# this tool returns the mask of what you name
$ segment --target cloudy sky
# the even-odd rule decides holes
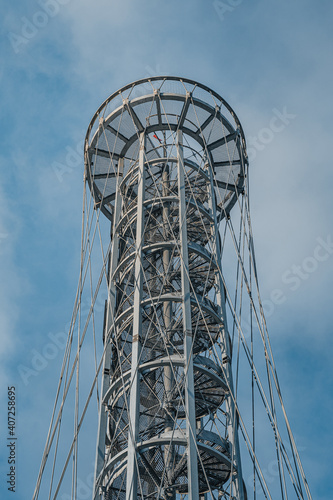
[[[18,472],[16,500],[31,498],[40,462],[63,353],[62,347],[55,348],[53,359],[45,360],[43,354],[55,335],[65,331],[71,315],[79,273],[83,176],[82,141],[92,115],[105,98],[120,87],[134,80],[159,74],[184,76],[208,85],[222,95],[237,112],[246,134],[251,158],[251,206],[259,276],[281,388],[313,496],[319,500],[331,500],[333,496],[331,476],[332,450],[332,342],[333,212],[331,149],[333,131],[332,120],[332,36],[333,3],[327,0],[315,1],[230,0],[215,2],[209,0],[155,1],[113,0],[44,0],[29,2],[2,2],[0,82],[1,96],[0,244],[1,418],[1,481],[8,472],[6,386],[15,386],[17,394]],[[284,298],[282,304],[274,304],[272,291],[280,289]]]

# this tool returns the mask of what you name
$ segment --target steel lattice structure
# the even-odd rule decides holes
[[[244,134],[236,114],[217,93],[194,81],[176,77],[154,77],[135,82],[112,94],[95,113],[86,134],[80,277],[48,434],[33,499],[65,500],[150,500],[312,500],[310,492],[282,397],[259,288],[249,204],[249,173]],[[96,460],[93,459],[97,426]]]
[[[243,132],[235,113],[216,93],[195,82],[176,78],[166,78],[175,85],[173,92],[156,89],[145,80],[130,86],[131,93],[125,98],[126,87],[112,96],[95,115],[87,135],[85,155],[89,186],[101,210],[112,222],[112,250],[109,266],[109,299],[106,320],[104,369],[96,470],[96,497],[110,499],[158,498],[167,499],[186,493],[193,500],[211,490],[223,491],[224,484],[231,481],[234,498],[244,499],[237,425],[234,411],[230,345],[225,308],[225,295],[218,264],[221,260],[221,243],[218,230],[219,221],[229,213],[243,187],[247,164]],[[225,432],[223,436],[208,430],[209,418],[222,404],[225,409]],[[92,133],[91,128],[98,122],[98,128]],[[106,112],[111,102],[113,111]]]

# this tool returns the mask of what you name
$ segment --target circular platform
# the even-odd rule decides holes
[[[245,139],[241,125],[235,113],[222,97],[209,88],[194,81],[184,78],[165,76],[144,79],[125,86],[110,96],[100,107],[90,123],[86,137],[85,154],[86,176],[96,204],[108,218],[112,218],[119,158],[124,158],[124,177],[137,160],[139,149],[139,136],[144,130],[146,139],[146,160],[155,162],[162,158],[174,158],[176,130],[182,129],[184,141],[184,161],[193,161],[202,169],[209,167],[213,173],[217,205],[221,218],[228,214],[237,199],[237,194],[242,192],[244,180],[244,166],[247,161]]]

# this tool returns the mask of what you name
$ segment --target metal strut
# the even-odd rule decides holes
[[[107,407],[104,402],[105,395],[109,387],[110,381],[111,359],[111,340],[109,333],[114,320],[116,301],[116,284],[113,276],[118,264],[119,244],[119,235],[116,229],[119,223],[122,205],[121,193],[119,188],[119,184],[122,178],[124,165],[124,159],[119,157],[118,166],[117,185],[115,202],[114,217],[112,229],[112,246],[109,270],[108,283],[108,292],[105,333],[105,340],[103,364],[102,380],[97,441],[95,465],[94,490],[93,499],[102,499],[102,487],[100,477],[104,465],[105,457],[105,444],[107,424]]]
[[[193,362],[193,342],[191,312],[191,303],[189,279],[188,249],[187,242],[188,242],[187,233],[185,187],[185,171],[183,153],[183,139],[182,132],[179,128],[177,132],[177,149],[178,171],[179,218],[179,222],[181,265],[182,298],[183,318],[184,347],[185,369],[185,408],[186,420],[187,454],[188,486],[188,496],[189,500],[198,500],[199,496],[198,473],[198,458],[196,448],[196,428],[195,405]]]
[[[139,422],[139,403],[140,399],[139,384],[140,377],[138,369],[140,356],[140,337],[142,326],[142,307],[141,309],[143,279],[142,272],[142,249],[144,241],[144,209],[145,187],[145,132],[141,132],[140,137],[139,163],[138,174],[138,189],[137,212],[136,235],[135,251],[136,253],[135,261],[134,284],[134,305],[131,366],[131,379],[129,405],[129,431],[127,461],[126,500],[134,500],[137,498],[138,476],[137,451],[137,446]]]
[[[227,425],[228,439],[230,443],[232,463],[236,465],[232,478],[232,493],[237,500],[244,500],[244,491],[238,433],[238,419],[236,411],[231,362],[231,358],[230,339],[227,322],[226,305],[226,301],[221,271],[221,253],[219,232],[217,222],[216,203],[216,199],[212,168],[208,163],[208,167],[210,174],[210,188],[209,205],[213,215],[214,224],[212,226],[212,230],[213,236],[212,240],[214,245],[213,252],[215,251],[218,264],[218,269],[216,274],[217,296],[217,302],[220,308],[223,321],[223,327],[221,331],[222,342],[225,352],[224,374],[229,390],[229,394],[226,400],[226,411],[228,420]]]

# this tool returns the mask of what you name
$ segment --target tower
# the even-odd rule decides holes
[[[96,204],[111,223],[112,248],[108,268],[108,296],[105,319],[102,393],[98,433],[94,499],[139,498],[175,499],[180,494],[194,500],[214,490],[221,495],[227,483],[234,498],[246,499],[243,483],[231,363],[231,353],[226,311],[226,298],[220,270],[221,255],[220,220],[226,217],[242,192],[247,164],[243,132],[236,115],[224,100],[210,89],[190,80],[169,77],[162,79],[139,81],[116,92],[98,110],[89,127],[85,147],[86,176]],[[211,431],[211,419],[219,407],[224,407],[224,435]]]
[[[235,112],[216,92],[192,80],[175,77],[153,77],[129,84],[111,95],[95,113],[86,135],[80,278],[49,430],[33,499],[78,500],[89,497],[91,484],[93,500],[244,500],[251,499],[312,500],[282,397],[260,294],[249,205],[249,174],[244,133]],[[98,425],[94,478],[90,483],[92,454]]]

